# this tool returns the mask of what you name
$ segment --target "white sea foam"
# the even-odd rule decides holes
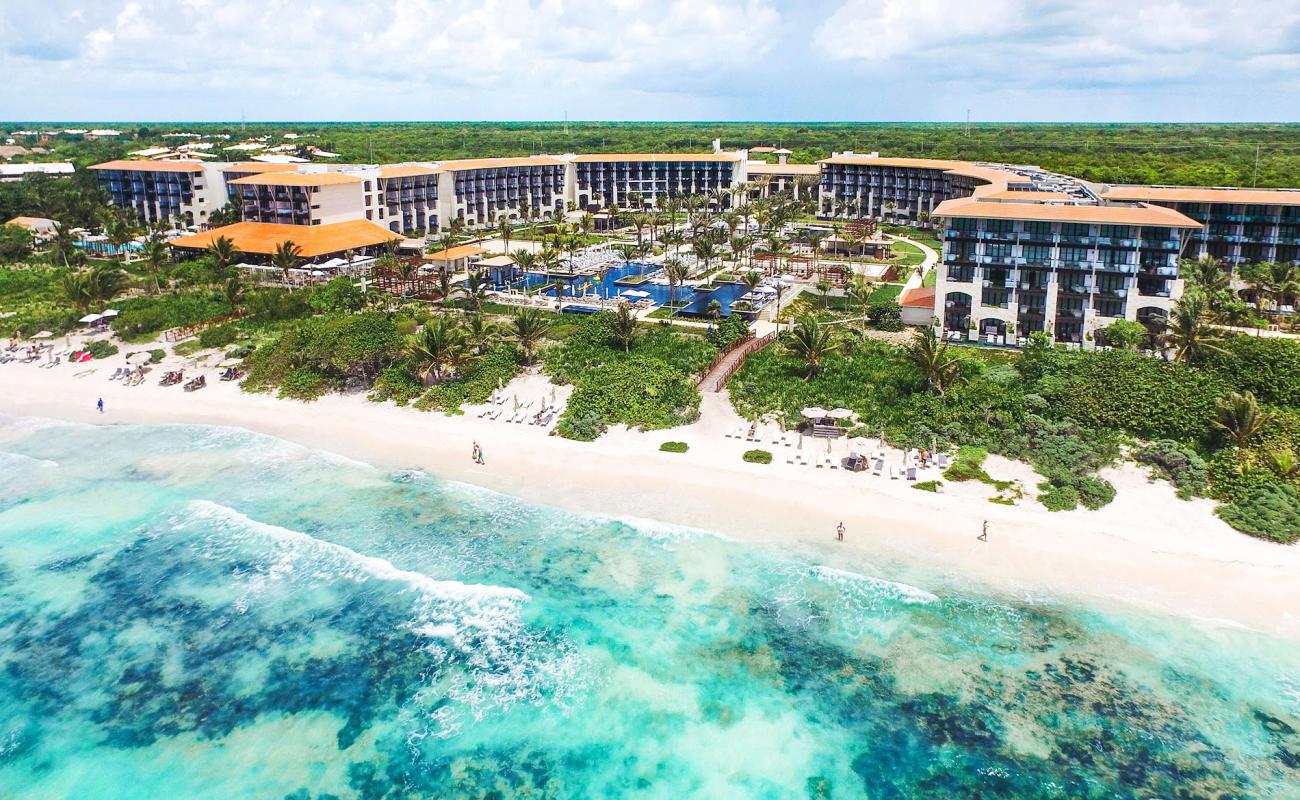
[[[939,601],[939,596],[925,590],[905,583],[890,581],[824,565],[815,565],[811,569],[812,574],[825,582],[837,585],[853,585],[868,588],[872,593],[882,595],[905,604],[927,604]]]
[[[0,451],[0,469],[14,468],[19,469],[39,468],[43,469],[56,468],[60,465],[54,460],[37,458],[23,454],[4,451]]]
[[[466,714],[480,720],[491,711],[520,703],[562,703],[580,687],[584,662],[570,641],[527,626],[520,612],[531,597],[519,589],[439,579],[395,566],[390,562],[308,534],[259,521],[219,503],[198,499],[188,504],[187,513],[176,521],[177,529],[200,524],[208,531],[203,541],[203,555],[214,559],[246,562],[251,555],[261,560],[258,571],[246,579],[247,593],[237,606],[241,611],[251,607],[268,587],[301,581],[312,587],[337,581],[391,583],[400,596],[410,595],[411,615],[402,626],[425,639],[423,650],[431,658],[425,688],[402,713],[413,737],[454,735],[462,729]],[[456,707],[437,710],[443,698],[455,700]]]

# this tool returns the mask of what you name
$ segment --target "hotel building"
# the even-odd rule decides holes
[[[380,167],[375,178],[378,186],[378,209],[367,209],[367,219],[376,220],[394,233],[410,234],[420,231],[432,232],[438,229],[439,211],[438,205],[439,189],[439,173],[437,168],[430,164],[399,164]]]
[[[463,219],[468,226],[492,225],[502,215],[512,219],[521,219],[520,202],[527,198],[529,210],[537,216],[565,208],[566,162],[553,157],[535,156],[519,158],[493,158],[443,161],[438,163],[438,220],[440,228],[446,228],[453,219]]]
[[[243,221],[311,226],[358,219],[358,209],[369,207],[373,211],[373,197],[367,198],[363,188],[367,182],[361,176],[340,172],[295,172],[271,171],[235,178],[228,183],[232,196],[239,203]]]
[[[933,211],[943,222],[943,257],[937,273],[934,313],[946,333],[968,338],[1015,345],[1033,332],[1045,331],[1061,342],[1090,343],[1096,330],[1122,318],[1160,326],[1182,291],[1183,283],[1178,276],[1178,259],[1201,224],[1173,209],[1140,203],[1082,203],[1065,193],[1003,191],[942,202]]]
[[[947,200],[1000,191],[1048,191],[1061,192],[1083,201],[1094,201],[1098,198],[1091,188],[1076,179],[1030,166],[965,162],[939,159],[883,158],[877,155],[846,152],[818,162],[821,168],[818,203],[818,216],[870,217],[902,222],[916,222],[933,215],[938,205]]]
[[[196,161],[148,161],[116,160],[92,166],[99,185],[108,195],[113,206],[134,210],[144,221],[174,220],[185,226],[205,226],[210,213],[226,205],[227,193],[221,167],[229,165],[211,165]]]
[[[1281,262],[1300,263],[1300,190],[1172,187],[1164,186],[1114,186],[1101,195],[1108,201],[1139,201],[1174,209],[1204,226],[1191,239],[1185,257],[1211,256],[1233,267],[1254,262]]]
[[[572,188],[568,199],[581,209],[588,210],[616,205],[627,209],[633,205],[631,195],[638,194],[644,207],[652,207],[660,196],[702,195],[717,190],[729,190],[746,183],[747,154],[743,151],[700,154],[599,154],[568,156]]]

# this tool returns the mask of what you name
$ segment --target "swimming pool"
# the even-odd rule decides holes
[[[688,303],[678,313],[703,317],[710,302],[715,299],[719,301],[724,316],[729,315],[731,303],[749,291],[743,284],[725,283],[710,291],[699,291],[689,286],[678,286],[673,292],[665,282],[649,281],[636,285],[619,284],[625,277],[642,275],[656,277],[663,271],[658,265],[631,262],[625,265],[610,268],[601,276],[581,276],[573,279],[541,273],[529,273],[522,279],[510,284],[510,288],[538,290],[549,296],[555,296],[554,284],[557,279],[565,280],[564,296],[577,298],[594,295],[603,298],[614,298],[629,290],[645,292],[649,298],[639,298],[635,296],[629,299],[648,299],[658,305],[666,305],[671,299]],[[505,284],[498,284],[497,289],[506,289]]]
[[[115,256],[127,252],[138,252],[142,250],[142,246],[138,243],[133,242],[120,246],[120,247],[104,241],[83,241],[75,243],[76,247],[86,250],[91,253],[97,255]]]

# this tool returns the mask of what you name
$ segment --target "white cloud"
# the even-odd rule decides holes
[[[1251,59],[1265,53],[1293,57],[1300,48],[1300,0],[1127,0],[1123,5],[1110,0],[845,0],[814,33],[815,44],[832,59],[853,62],[894,74],[905,71],[940,80],[996,82],[1008,87],[1121,85],[1190,80],[1206,75],[1217,82],[1244,68]],[[1273,65],[1288,63],[1274,58]]]

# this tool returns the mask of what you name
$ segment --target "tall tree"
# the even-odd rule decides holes
[[[550,323],[544,314],[539,309],[531,308],[524,308],[516,312],[511,321],[511,335],[518,343],[523,353],[526,364],[532,365],[537,346],[550,329]]]
[[[961,378],[960,364],[957,358],[948,351],[948,342],[939,340],[932,326],[928,325],[915,331],[913,340],[908,349],[909,356],[920,371],[930,389],[940,396],[944,395],[947,390]]]
[[[302,249],[289,239],[277,245],[272,256],[272,265],[282,272],[285,282],[289,284],[291,271],[299,266]]]
[[[624,348],[625,352],[629,352],[631,344],[635,340],[637,331],[637,322],[636,315],[628,305],[620,304],[610,320],[610,328],[613,336]]]
[[[812,315],[803,315],[796,322],[793,328],[786,334],[783,344],[787,351],[804,362],[806,371],[805,380],[810,379],[821,371],[827,358],[838,349],[833,333],[829,327],[819,325]]]
[[[1273,413],[1261,408],[1252,392],[1248,391],[1244,393],[1233,393],[1221,399],[1216,410],[1215,428],[1224,433],[1235,448],[1244,448],[1273,419]]]
[[[1169,318],[1168,326],[1163,338],[1165,343],[1174,350],[1174,360],[1181,362],[1195,362],[1205,354],[1211,352],[1220,353],[1225,352],[1219,344],[1222,340],[1222,334],[1212,326],[1206,301],[1201,291],[1191,291],[1183,296],[1175,306]]]

